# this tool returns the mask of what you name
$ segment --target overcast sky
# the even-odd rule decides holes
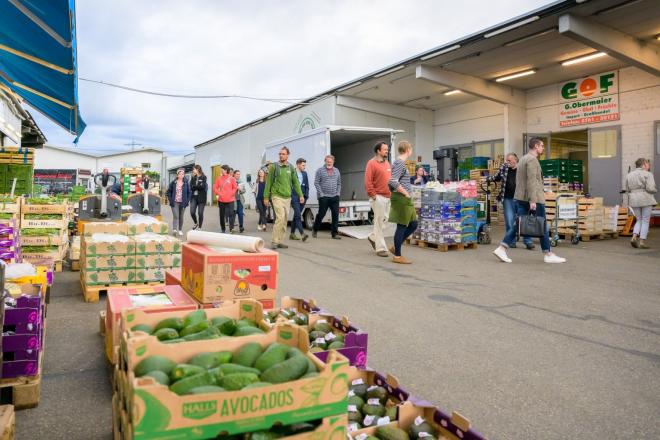
[[[79,76],[159,92],[185,94],[223,94],[283,98],[305,98],[413,55],[467,35],[547,4],[549,0],[380,0],[376,1],[342,0],[223,1],[218,0],[77,0],[77,35]],[[81,150],[126,150],[132,140],[145,146],[153,146],[178,154],[191,150],[197,144],[285,106],[284,104],[231,99],[202,100],[168,98],[144,95],[80,81],[79,96],[82,115],[88,126],[79,143]],[[32,110],[49,144],[70,147],[74,137]]]

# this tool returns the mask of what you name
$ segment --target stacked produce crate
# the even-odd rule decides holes
[[[137,224],[106,222],[85,224],[81,244],[80,259],[81,281],[85,301],[94,302],[98,301],[100,293],[112,286],[165,283],[165,270],[181,266],[181,242],[177,239],[167,235],[168,225],[160,221],[149,224]]]
[[[6,263],[20,262],[20,209],[22,201],[22,197],[18,197],[0,196],[0,242],[5,243],[0,245],[0,259]]]
[[[617,205],[612,207],[603,206],[603,228],[605,232],[615,232],[622,233],[628,219],[628,208]]]
[[[442,192],[431,189],[423,189],[419,225],[419,243],[423,243],[423,248],[430,244],[441,250],[446,250],[453,245],[477,242],[477,202],[475,198],[463,197],[457,192]]]
[[[540,160],[542,171],[544,177],[554,177],[558,179],[557,186],[557,190],[559,190],[559,184],[567,184],[567,187],[563,188],[568,191],[583,192],[584,188],[583,182],[584,182],[582,160],[557,159]]]
[[[587,198],[582,197],[578,199],[578,206],[580,219],[579,224],[580,234],[584,236],[587,235],[598,235],[603,233],[603,197]]]
[[[34,153],[26,148],[7,146],[2,146],[0,149],[0,193],[10,193],[13,185],[14,179],[16,179],[16,184],[14,190],[14,194],[25,194],[32,193]]]
[[[144,172],[141,168],[121,168],[120,172],[121,176],[121,182],[123,186],[122,199],[122,203],[126,204],[129,196],[133,194],[140,193],[142,192],[142,188],[141,184]]]
[[[57,271],[61,271],[62,262],[67,252],[69,223],[72,213],[72,207],[67,203],[58,203],[53,199],[45,199],[36,198],[32,199],[25,199],[21,207],[21,237],[20,242],[23,261],[35,263],[45,260],[52,261]]]

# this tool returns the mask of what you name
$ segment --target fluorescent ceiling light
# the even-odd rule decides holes
[[[517,22],[505,27],[496,30],[488,33],[484,35],[485,38],[489,38],[500,34],[514,29],[537,20],[541,17],[537,16],[533,16],[521,21]]]
[[[460,43],[452,46],[432,53],[424,56],[419,59],[423,60],[427,60],[435,57],[455,50],[460,48],[461,47]]]
[[[555,32],[557,28],[553,26],[553,28],[548,29],[535,34],[530,35],[522,38],[505,43],[504,46],[507,47],[513,46],[526,41]]]
[[[393,72],[395,72],[404,68],[405,66],[406,65],[401,65],[388,70],[379,73],[373,76],[376,78],[379,78]]]
[[[565,61],[560,64],[563,66],[568,66],[588,61],[602,57],[608,55],[604,52],[596,52],[598,53],[594,53],[569,60]]]
[[[357,82],[350,84],[339,89],[336,91],[340,92],[344,91],[359,85],[362,84],[362,81],[357,81]]]
[[[444,95],[447,96],[458,94],[463,92],[462,91],[457,89],[455,90],[453,90],[445,92]]]
[[[501,82],[509,80],[526,76],[536,73],[536,70],[532,69],[528,70],[512,74],[501,77],[496,79],[496,82]]]

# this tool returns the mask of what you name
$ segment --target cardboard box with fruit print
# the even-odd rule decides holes
[[[265,309],[274,308],[277,288],[278,253],[268,250],[256,253],[249,253],[238,250],[198,244],[191,244],[185,243],[182,250],[182,265],[181,284],[185,290],[201,303],[219,303],[244,298],[253,298],[261,301]]]

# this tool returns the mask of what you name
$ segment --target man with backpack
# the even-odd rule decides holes
[[[289,247],[282,243],[286,233],[286,229],[291,203],[292,191],[295,191],[300,203],[304,203],[305,201],[297,175],[295,167],[287,161],[290,153],[288,148],[285,146],[279,150],[279,162],[270,165],[267,176],[264,194],[264,204],[267,208],[271,202],[268,200],[272,198],[272,203],[276,217],[275,223],[273,227],[271,249],[285,249]]]

